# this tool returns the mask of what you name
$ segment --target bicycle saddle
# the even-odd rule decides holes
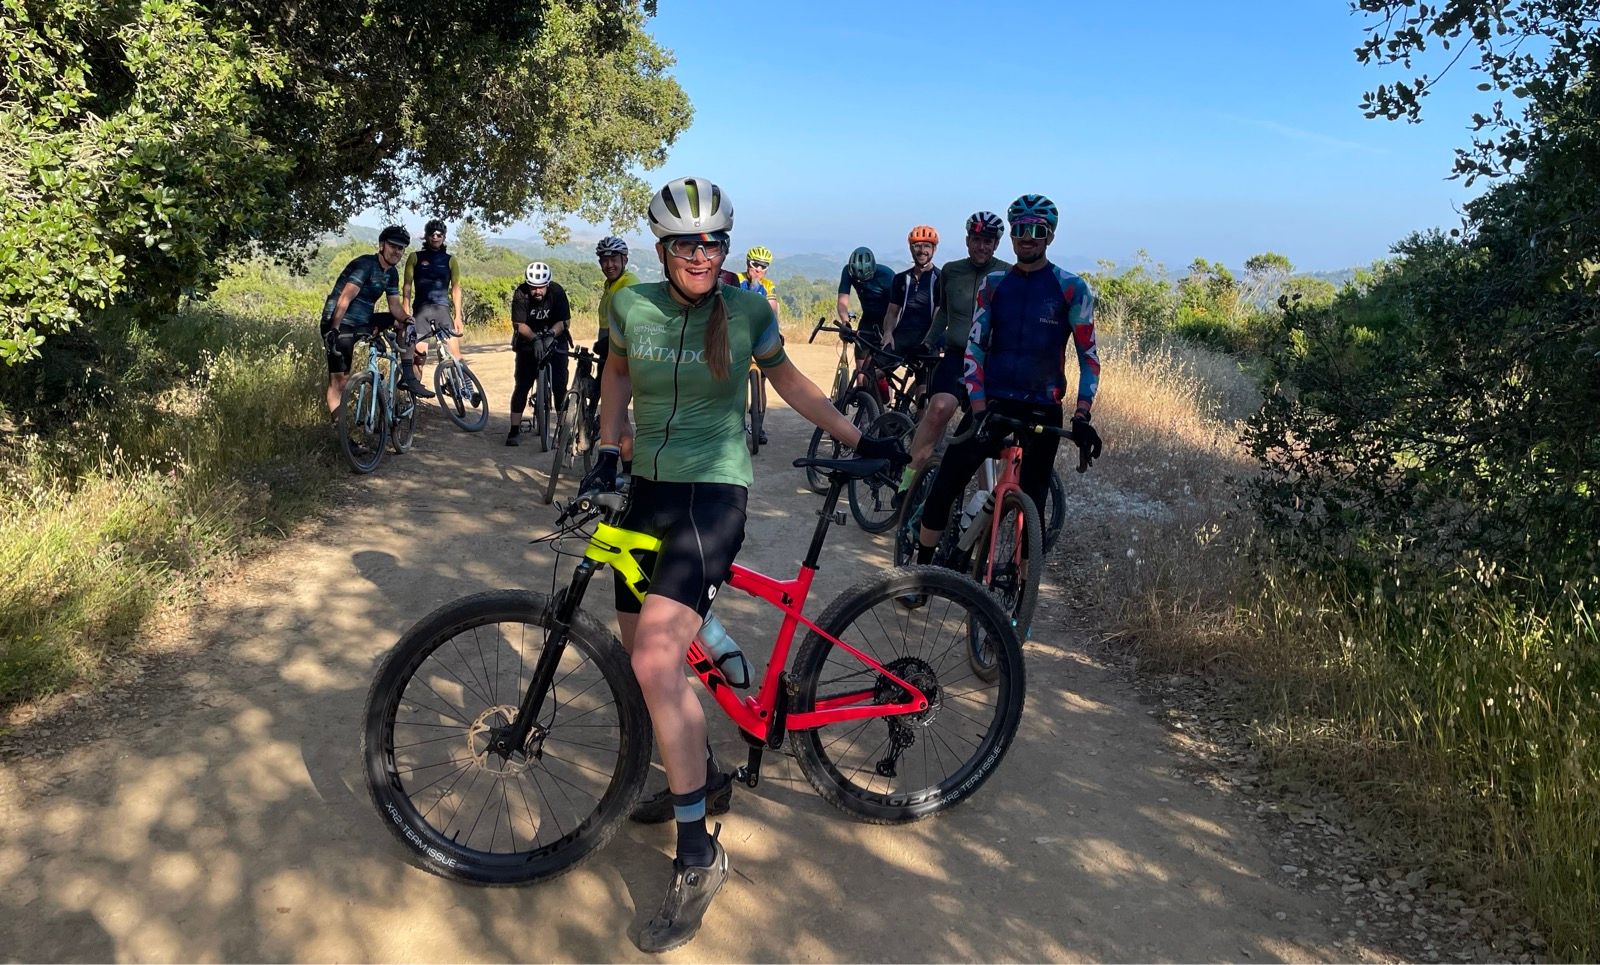
[[[800,458],[793,461],[793,466],[798,469],[815,468],[830,476],[839,475],[848,478],[864,478],[884,471],[888,466],[888,460],[854,458],[846,459]]]

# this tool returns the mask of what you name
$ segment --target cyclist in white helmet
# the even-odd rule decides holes
[[[511,308],[513,335],[511,346],[516,356],[513,392],[510,405],[510,426],[505,445],[519,445],[520,425],[529,392],[534,388],[544,356],[555,348],[571,347],[569,301],[564,289],[553,281],[551,268],[543,262],[531,262],[525,270],[525,281],[513,291]],[[568,358],[559,354],[551,359],[553,399],[558,406],[565,394],[568,377]]]
[[[679,178],[659,189],[649,207],[649,221],[666,279],[617,291],[611,303],[607,371],[603,386],[599,459],[580,490],[614,491],[620,459],[619,447],[632,401],[637,432],[629,506],[620,526],[659,537],[664,542],[655,559],[642,561],[652,578],[642,605],[619,579],[615,593],[621,636],[645,699],[668,780],[667,789],[634,812],[638,821],[676,820],[678,851],[664,904],[635,940],[647,953],[673,949],[692,939],[710,902],[728,876],[728,855],[706,825],[709,789],[712,811],[727,809],[732,786],[709,752],[704,713],[684,674],[685,656],[744,539],[747,494],[754,477],[744,435],[747,371],[753,361],[795,411],[867,457],[905,461],[898,441],[865,437],[786,356],[776,319],[764,294],[719,283],[733,225],[732,204],[718,186],[703,178]]]

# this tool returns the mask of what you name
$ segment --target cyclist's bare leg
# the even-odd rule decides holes
[[[620,627],[654,727],[658,750],[668,777],[668,785],[674,794],[686,794],[702,788],[706,782],[706,722],[703,710],[684,671],[685,654],[702,621],[694,609],[670,598],[647,594],[638,616],[618,613]]]
[[[330,414],[336,411],[341,402],[344,389],[349,377],[349,373],[330,373],[326,396],[326,401]]]
[[[949,422],[958,409],[958,402],[955,396],[947,393],[936,393],[930,400],[917,426],[911,448],[911,470],[921,469],[931,457],[939,439],[943,436]]]

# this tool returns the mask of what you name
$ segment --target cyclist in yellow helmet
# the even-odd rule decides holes
[[[737,274],[737,287],[746,290],[763,292],[776,318],[779,314],[779,304],[775,294],[775,284],[765,276],[774,258],[770,249],[762,245],[757,245],[748,249],[746,254],[747,264],[746,271]],[[766,400],[765,395],[766,382],[764,374],[760,380],[761,404],[764,409]],[[764,424],[759,433],[758,443],[765,446],[768,442],[768,436]]]

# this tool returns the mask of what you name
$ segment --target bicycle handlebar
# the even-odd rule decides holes
[[[985,423],[1004,430],[1007,435],[1014,434],[1018,435],[1031,434],[1035,435],[1052,434],[1072,442],[1072,430],[1068,427],[1060,427],[1025,421],[994,413],[989,413]],[[951,440],[952,444],[964,442],[971,438],[976,433],[980,419],[973,418],[965,431],[958,433]],[[1086,472],[1092,463],[1088,453],[1080,448],[1078,473]]]
[[[853,328],[844,322],[831,326],[826,324],[828,320],[827,315],[819,318],[808,339],[808,343],[814,343],[817,334],[822,331],[828,331],[838,333],[847,341],[859,337]],[[854,312],[847,314],[847,318],[852,322],[858,317]]]

